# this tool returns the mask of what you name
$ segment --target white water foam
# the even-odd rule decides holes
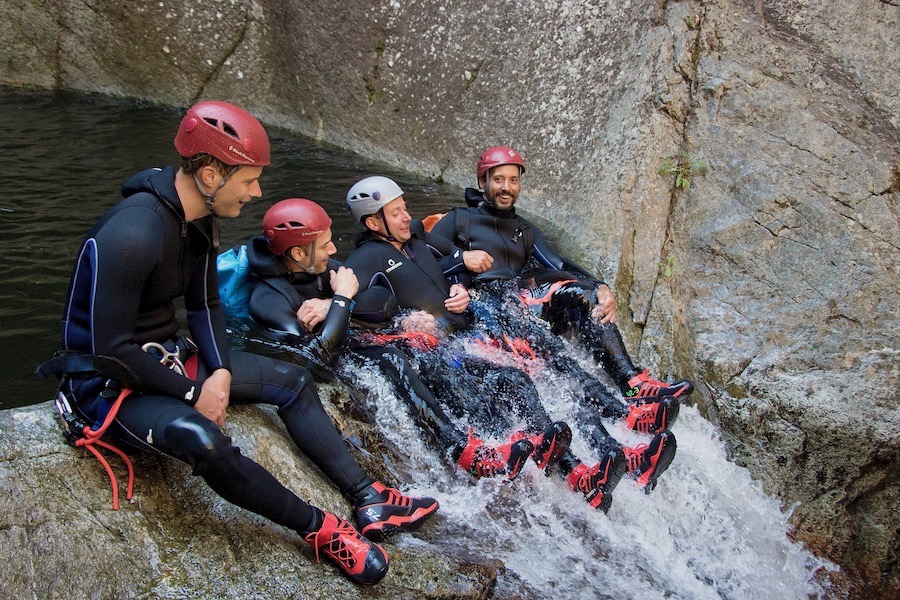
[[[615,490],[613,504],[607,516],[590,508],[579,494],[569,491],[558,477],[546,478],[531,462],[515,482],[485,478],[473,485],[459,469],[453,470],[425,441],[403,405],[375,373],[360,376],[377,391],[368,402],[384,435],[409,455],[408,469],[417,475],[411,493],[435,496],[441,503],[440,539],[431,542],[442,547],[457,547],[473,557],[497,557],[507,566],[494,594],[497,598],[552,594],[563,598],[681,598],[688,599],[827,598],[830,594],[818,572],[837,568],[789,539],[788,515],[782,511],[777,500],[766,495],[745,469],[727,460],[724,444],[715,428],[693,406],[683,406],[673,429],[679,443],[676,458],[652,494],[646,495],[627,477]],[[540,390],[554,418],[569,411],[568,401],[557,385],[549,399],[545,389]],[[612,435],[629,446],[649,439],[626,429],[619,424],[607,424]],[[582,456],[591,456],[574,426],[573,449]],[[420,544],[418,540],[408,538],[397,543]]]

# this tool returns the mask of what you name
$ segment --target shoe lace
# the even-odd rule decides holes
[[[362,540],[358,532],[346,520],[339,519],[333,531],[325,532],[323,527],[307,536],[307,540],[315,548],[316,560],[320,562],[320,551],[323,552],[347,571],[353,569],[357,562],[356,555],[361,552],[364,554],[368,552],[368,547]],[[327,540],[319,540],[324,536],[328,536]]]
[[[636,415],[632,429],[640,433],[652,433],[655,428],[656,424],[657,413],[659,409],[660,404],[659,402],[636,406],[632,406],[631,409]]]
[[[385,488],[383,494],[386,493],[387,498],[378,503],[404,508],[409,506],[413,503],[411,498],[402,494],[397,488]]]
[[[647,444],[642,443],[632,448],[626,447],[623,448],[627,462],[627,471],[630,473],[639,470],[643,464],[645,452],[648,448]]]
[[[501,472],[505,472],[506,464],[502,456],[496,449],[486,446],[481,446],[476,450],[476,454],[470,470],[474,471],[479,477],[492,477]]]
[[[583,493],[586,494],[598,489],[598,484],[599,464],[595,464],[584,472],[577,482],[577,489]]]
[[[653,379],[649,376],[649,370],[645,370],[636,377],[637,381],[632,391],[632,395],[640,397],[653,396],[658,395],[663,391],[669,389],[669,385],[663,382]]]

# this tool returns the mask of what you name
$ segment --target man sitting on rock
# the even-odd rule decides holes
[[[275,405],[293,441],[352,502],[357,523],[367,537],[409,528],[435,512],[439,504],[431,498],[409,498],[369,477],[352,457],[320,401],[309,372],[301,366],[228,349],[217,283],[218,218],[236,218],[245,204],[262,195],[258,177],[270,162],[269,140],[261,124],[246,111],[228,103],[207,100],[190,108],[179,126],[174,145],[181,156],[181,168],[150,169],[136,174],[123,185],[123,200],[100,218],[78,251],[62,322],[62,351],[43,370],[61,376],[61,391],[81,418],[96,424],[90,431],[106,430],[110,437],[135,448],[171,456],[186,463],[222,498],[300,533],[316,551],[329,557],[354,582],[371,585],[381,581],[388,569],[388,554],[345,520],[306,503],[238,449],[222,430],[229,404],[265,403]],[[174,300],[183,298],[192,339],[180,336]]]

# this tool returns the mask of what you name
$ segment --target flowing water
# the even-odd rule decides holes
[[[473,485],[460,473],[449,468],[426,443],[406,410],[375,373],[362,373],[374,392],[365,400],[386,436],[407,452],[407,469],[417,474],[413,490],[439,498],[442,515],[428,541],[406,533],[396,543],[427,551],[430,545],[499,558],[506,566],[495,591],[495,597],[747,599],[830,598],[822,573],[833,567],[789,540],[788,515],[741,468],[726,460],[726,450],[717,430],[692,407],[683,407],[674,431],[678,439],[678,456],[651,495],[645,495],[626,479],[618,486],[609,515],[593,511],[557,479],[542,477],[531,463],[515,483],[486,478]],[[38,383],[33,376],[34,367],[57,349],[59,320],[75,250],[94,220],[118,198],[119,183],[136,170],[173,163],[176,159],[171,143],[181,112],[101,97],[0,89],[0,146],[5,158],[0,177],[0,330],[4,368],[0,385],[0,409],[27,405],[51,399],[54,382]],[[223,249],[241,243],[257,233],[263,214],[272,201],[291,196],[308,197],[321,203],[335,219],[334,233],[340,259],[351,249],[355,229],[343,207],[344,192],[360,177],[378,172],[395,178],[405,190],[413,216],[422,216],[460,203],[461,190],[437,184],[273,129],[273,166],[263,174],[264,199],[245,208],[240,219],[222,222]],[[552,417],[571,421],[578,384],[548,373],[535,380]],[[647,440],[610,422],[609,431],[627,446]],[[572,448],[585,458],[592,453],[576,430]],[[571,347],[571,358],[589,370],[597,368]]]
[[[5,158],[0,173],[0,348],[3,353],[3,372],[0,376],[0,409],[32,404],[53,398],[55,382],[37,382],[34,367],[52,356],[59,343],[59,324],[75,254],[85,234],[105,209],[119,200],[121,182],[140,169],[177,164],[178,157],[171,142],[183,112],[95,96],[48,92],[25,92],[0,88],[0,150]],[[250,237],[260,234],[263,213],[275,201],[289,197],[304,197],[320,202],[334,219],[334,239],[341,259],[352,249],[356,228],[343,204],[346,192],[361,177],[379,172],[396,179],[406,192],[410,210],[415,218],[462,203],[462,192],[454,187],[437,184],[271,128],[273,165],[262,174],[263,200],[246,205],[238,219],[221,221],[222,249],[246,242]]]

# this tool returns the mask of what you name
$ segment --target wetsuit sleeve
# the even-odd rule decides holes
[[[398,311],[398,303],[396,297],[389,289],[381,285],[375,285],[355,295],[355,305],[353,311],[353,320],[371,325],[379,325],[386,326]]]
[[[385,309],[390,308],[391,303],[385,301],[385,289],[389,298],[395,294],[388,277],[379,268],[379,253],[377,248],[365,244],[351,253],[343,265],[353,270],[359,283],[359,291],[355,297],[355,306],[353,312],[353,318],[367,323],[384,323],[394,315],[387,315]],[[395,299],[393,306],[398,306]]]
[[[220,302],[218,288],[218,277],[215,251],[211,250],[207,255],[207,260],[200,263],[193,275],[185,293],[185,302],[188,326],[192,336],[199,349],[199,355],[210,372],[222,368],[230,370],[230,360],[226,334],[224,311]]]
[[[563,257],[556,252],[538,229],[532,225],[532,230],[534,234],[534,244],[533,255],[538,262],[543,266],[550,269],[566,271],[573,274],[583,281],[587,281],[599,285],[604,283],[602,279],[591,274],[585,269]]]
[[[340,295],[335,295],[325,319],[316,335],[310,342],[311,348],[322,362],[332,367],[336,359],[347,345],[350,317],[355,301]]]
[[[450,244],[459,244],[459,240],[456,239],[456,210],[450,210],[445,216],[435,223],[430,232],[433,235],[448,240]]]
[[[281,293],[263,281],[257,283],[252,290],[249,307],[249,314],[257,323],[274,330],[287,332],[296,335],[301,335],[296,315],[299,306],[295,306]]]
[[[143,392],[158,393],[190,401],[200,396],[195,393],[196,383],[163,365],[143,349],[136,339],[137,322],[144,286],[171,248],[164,248],[160,241],[165,239],[163,226],[159,215],[151,209],[144,207],[134,207],[118,212],[94,237],[86,242],[85,250],[93,253],[93,288],[91,292],[90,322],[93,333],[93,354],[115,362],[119,369],[126,371],[130,381],[121,382]],[[101,373],[121,380],[125,378],[113,373]]]
[[[432,232],[423,232],[422,236],[426,244],[439,263],[445,275],[449,278],[467,273],[463,258],[463,250],[452,243],[450,239]]]
[[[297,337],[290,342],[303,347],[305,356],[331,367],[347,343],[351,310],[354,304],[351,299],[338,295],[333,296],[331,305],[324,321],[320,325],[315,335],[309,333],[305,328],[301,328],[297,320],[296,313],[302,303],[308,299],[301,292],[302,288],[288,288],[296,292],[297,303],[289,299],[287,294],[277,289],[279,283],[290,287],[289,282],[278,278],[271,278],[256,283],[251,294],[249,313],[254,320],[264,326],[277,331],[287,332]]]

